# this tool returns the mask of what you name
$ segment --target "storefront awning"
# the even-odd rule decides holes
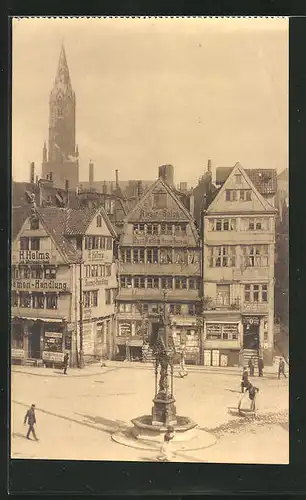
[[[16,316],[16,315],[11,317],[12,320],[20,319],[25,320],[37,321],[48,322],[52,322],[52,323],[56,322],[60,322],[60,323],[65,321],[63,317],[62,319],[56,318],[35,318],[26,316]]]

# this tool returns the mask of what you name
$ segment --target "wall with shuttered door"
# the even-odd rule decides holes
[[[204,366],[211,366],[211,350],[204,350]]]
[[[212,350],[212,366],[219,366],[220,364],[220,351],[218,350]]]

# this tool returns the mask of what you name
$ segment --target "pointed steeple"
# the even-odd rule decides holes
[[[69,71],[64,44],[62,42],[57,71],[55,79],[55,87],[64,89],[66,87],[70,87],[71,89],[71,83]]]

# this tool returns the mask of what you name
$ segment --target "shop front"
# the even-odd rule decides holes
[[[229,315],[225,314],[220,315],[216,314],[206,314],[204,325],[203,358],[203,362],[204,366],[213,366],[217,367],[238,366],[239,364],[239,355],[241,348],[242,341],[241,328],[241,316],[236,314]]]
[[[243,316],[242,320],[243,326],[243,349],[246,349],[260,351],[260,322],[261,321],[259,316]]]
[[[185,363],[190,364],[198,365],[200,361],[200,355],[201,333],[197,325],[195,318],[186,318],[182,319],[182,318],[175,317],[171,319],[171,326],[174,343],[176,350],[178,354],[176,357],[176,363],[179,359],[179,353],[182,346],[184,346],[185,350]]]
[[[50,321],[31,318],[19,318],[13,317],[11,325],[11,332],[12,346],[11,353],[12,363],[20,362],[23,363],[37,365],[43,364],[48,367],[62,364],[65,351],[71,351],[71,336],[67,332],[66,323],[61,320],[57,321],[53,319]]]
[[[140,361],[142,360],[142,350],[144,341],[144,337],[143,326],[142,321],[138,320],[122,320],[118,319],[118,327],[116,340],[117,352],[116,358],[119,360]]]

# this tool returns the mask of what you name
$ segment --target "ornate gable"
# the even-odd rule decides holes
[[[207,214],[216,213],[224,213],[228,214],[232,213],[267,212],[276,212],[275,208],[260,194],[243,168],[238,162],[235,166],[216,196],[207,210]]]
[[[129,214],[126,219],[126,222],[150,222],[173,221],[182,221],[189,222],[191,218],[190,214],[173,192],[170,187],[163,182],[162,179],[158,179],[148,190]]]

